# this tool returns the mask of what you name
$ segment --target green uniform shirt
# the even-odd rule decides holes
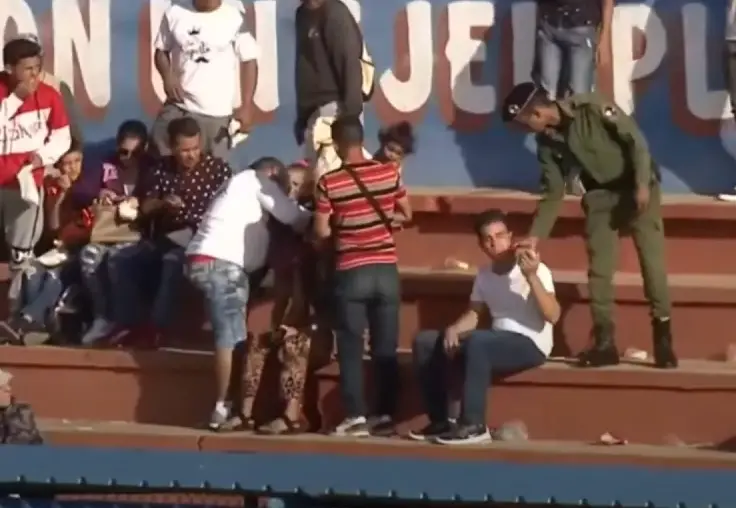
[[[537,135],[537,154],[541,169],[542,197],[529,235],[541,238],[548,237],[558,215],[565,193],[565,176],[572,167],[579,167],[585,178],[603,186],[628,175],[637,186],[649,185],[655,174],[653,163],[646,141],[634,120],[611,101],[596,93],[575,95],[558,103],[562,116],[561,126],[553,136],[543,133]]]

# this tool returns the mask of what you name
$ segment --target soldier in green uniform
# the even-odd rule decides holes
[[[595,93],[574,95],[564,100],[550,102],[545,92],[531,83],[523,83],[514,88],[504,102],[502,115],[505,122],[513,122],[537,134],[538,154],[542,175],[542,197],[528,237],[519,243],[519,248],[535,248],[538,240],[548,237],[559,212],[565,193],[566,181],[574,169],[580,170],[579,179],[585,189],[581,204],[585,215],[585,240],[589,262],[588,277],[595,344],[579,355],[579,365],[587,367],[618,364],[619,357],[614,338],[614,323],[612,317],[614,298],[613,278],[618,258],[618,237],[621,230],[632,234],[639,259],[644,283],[644,290],[651,307],[655,365],[660,368],[675,368],[678,362],[672,346],[670,319],[671,308],[665,263],[665,242],[661,209],[660,173],[648,150],[647,143],[634,120],[612,102]]]

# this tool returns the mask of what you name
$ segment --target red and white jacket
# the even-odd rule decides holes
[[[15,95],[10,87],[7,74],[0,72],[0,187],[18,187],[18,182],[16,176],[21,168],[32,161],[34,154],[41,160],[43,166],[53,165],[64,155],[71,145],[71,134],[68,117],[60,93],[46,83],[39,83],[38,89],[24,100]],[[36,184],[41,187],[43,179],[44,167],[34,168],[33,174]]]

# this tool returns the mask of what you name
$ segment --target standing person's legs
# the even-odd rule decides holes
[[[231,142],[228,130],[229,124],[231,117],[214,117],[192,113],[191,115],[198,123],[202,133],[203,149],[228,163]]]
[[[437,437],[437,442],[444,444],[472,444],[491,440],[486,422],[486,394],[492,375],[505,376],[538,367],[544,364],[546,357],[529,337],[514,332],[498,330],[477,330],[462,339],[462,354],[465,367],[465,376],[463,392],[462,414],[457,426],[449,435]]]
[[[171,152],[169,147],[168,126],[171,121],[188,115],[183,109],[173,103],[167,102],[163,106],[153,123],[151,131],[149,149],[154,156],[161,157],[170,156]]]
[[[564,87],[574,94],[589,93],[593,90],[595,80],[596,56],[596,51],[598,43],[598,32],[595,26],[586,25],[578,27],[559,29],[559,36],[560,42],[566,55],[569,68],[569,81]]]
[[[10,251],[10,257],[11,283],[8,296],[12,310],[19,310],[15,303],[20,296],[22,281],[21,272],[33,257],[33,250],[36,244],[40,239],[43,232],[43,203],[44,199],[43,191],[39,190],[40,200],[38,205],[28,203],[21,198],[20,191],[16,189],[0,189],[0,203],[5,230],[5,238]]]
[[[612,315],[614,304],[614,293],[613,278],[618,258],[618,226],[615,222],[614,211],[619,207],[619,195],[606,190],[595,190],[585,194],[582,202],[585,215],[585,239],[589,265],[588,272],[588,282],[595,342],[593,348],[580,354],[580,366],[600,366],[617,364],[619,360],[614,338],[614,326]]]
[[[245,341],[247,333],[246,326],[246,308],[248,301],[248,276],[240,267],[226,261],[214,260],[215,261],[191,263],[186,271],[189,279],[204,295],[207,301],[209,316],[212,323],[215,342],[216,403],[209,424],[212,429],[217,430],[226,423],[233,405],[240,404],[240,400],[228,400],[232,381],[241,383],[241,377],[233,379],[234,366],[242,370],[243,355],[235,359],[235,351],[243,351],[243,347],[237,347]]]
[[[366,418],[366,405],[364,397],[363,342],[363,334],[368,322],[368,303],[375,294],[375,283],[371,276],[370,267],[359,267],[347,270],[337,271],[335,275],[335,297],[337,357],[340,370],[340,387],[344,411],[347,418],[335,429],[334,435],[348,435],[358,437],[364,437],[370,435]]]
[[[555,29],[543,21],[539,21],[537,26],[536,43],[536,57],[538,61],[539,77],[539,85],[546,91],[549,98],[553,99],[557,98],[563,61],[563,53],[558,43],[555,38]]]
[[[661,196],[659,184],[654,184],[651,189],[649,207],[642,213],[637,214],[633,203],[631,203],[631,222],[632,234],[639,261],[644,284],[644,291],[651,308],[655,366],[662,368],[674,368],[678,366],[678,360],[672,348],[671,319],[671,304],[667,276],[665,249],[665,236],[661,210]]]
[[[729,96],[729,100],[732,112],[736,117],[736,40],[725,40],[724,51],[723,69],[726,87]],[[731,125],[723,124],[721,136],[732,136],[733,132],[735,119],[730,119]],[[736,192],[732,192],[719,194],[717,198],[731,202],[736,201]]]
[[[399,367],[397,353],[399,334],[400,283],[397,265],[393,264],[378,264],[370,267],[376,288],[376,293],[368,304],[368,326],[370,338],[371,356],[377,393],[377,403],[375,413],[380,419],[371,423],[371,431],[375,434],[393,434],[392,418],[396,416],[399,388]]]
[[[729,99],[732,111],[736,116],[736,40],[727,40],[725,45],[724,64],[724,69],[726,88],[729,95]]]

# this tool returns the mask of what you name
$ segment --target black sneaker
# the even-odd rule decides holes
[[[436,438],[434,442],[445,445],[472,445],[492,442],[492,438],[489,430],[487,426],[482,424],[458,424],[452,431]]]
[[[332,436],[345,437],[370,437],[370,430],[366,417],[360,416],[358,417],[351,417],[347,418],[340,423],[331,434]]]
[[[379,416],[369,417],[367,421],[367,425],[371,436],[378,437],[391,437],[396,435],[395,425],[393,419],[387,415]]]
[[[451,434],[455,427],[455,422],[450,420],[447,421],[431,423],[419,430],[413,430],[409,432],[408,437],[409,439],[417,441],[426,441],[431,442],[444,435]]]

